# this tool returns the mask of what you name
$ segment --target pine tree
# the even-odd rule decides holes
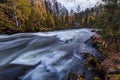
[[[117,25],[117,22],[120,21],[120,16],[117,17],[116,15],[120,14],[120,10],[118,6],[119,4],[118,3],[120,0],[103,0],[106,4],[104,7],[105,11],[104,15],[103,13],[104,19],[107,21],[105,21],[107,25],[104,27],[103,26],[103,31],[104,29],[107,33],[108,32],[109,35],[114,35],[114,33],[118,32],[119,28],[120,30],[120,25]]]

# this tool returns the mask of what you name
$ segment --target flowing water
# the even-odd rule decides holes
[[[85,80],[92,80],[92,76],[94,76],[94,72],[91,71],[93,70],[87,69],[85,68],[83,64],[84,63],[84,59],[81,55],[89,53],[97,57],[99,57],[101,56],[98,51],[94,48],[89,40],[90,37],[96,33],[91,32],[91,29],[74,29],[72,30],[57,31],[49,32],[29,33],[22,33],[11,35],[0,35],[0,80],[67,80],[68,74],[71,72],[73,72],[79,75],[88,75],[84,77],[87,79]]]

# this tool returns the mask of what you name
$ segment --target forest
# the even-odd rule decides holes
[[[54,30],[68,28],[72,28],[87,27],[91,27],[100,28],[104,29],[107,33],[105,34],[110,34],[115,33],[115,35],[119,34],[120,22],[120,5],[119,0],[104,0],[102,1],[106,4],[101,4],[92,8],[88,8],[82,12],[79,4],[76,10],[76,12],[72,10],[70,11],[69,12],[66,8],[56,1],[53,2],[53,4],[48,0],[9,0],[0,0],[0,33],[7,33],[26,32],[36,32],[41,31]]]
[[[93,47],[98,50],[101,54],[105,56],[104,60],[100,61],[99,61],[92,55],[86,55],[89,57],[84,65],[88,67],[89,65],[99,76],[96,77],[92,80],[120,80],[120,0],[102,0],[102,3],[91,8],[88,8],[84,10],[81,9],[81,5],[78,5],[76,9],[74,10],[70,10],[70,11],[64,6],[60,3],[55,0],[51,3],[51,0],[0,0],[0,34],[3,35],[9,35],[17,33],[23,33],[42,32],[69,29],[89,28],[94,29],[90,32],[96,32],[97,34],[98,35],[93,35],[90,39],[91,43],[93,44],[92,47]],[[26,34],[26,35],[17,35],[20,36],[16,38],[16,36],[12,36],[11,41],[12,43],[13,38],[17,39],[21,38],[25,38],[26,42],[22,41],[19,45],[18,43],[17,46],[20,46],[20,50],[21,48],[22,50],[21,45],[22,44],[22,47],[27,44],[27,38],[30,37],[32,41],[32,38],[35,39],[30,45],[36,41],[36,39],[41,39],[35,36],[35,37]],[[8,52],[4,50],[6,49],[9,50],[9,46],[6,46],[9,37],[5,38],[2,39],[0,35],[0,48],[1,52],[3,51]],[[44,43],[42,45],[47,44],[50,42],[51,44],[57,42],[56,38],[52,36],[47,38],[51,40],[46,40],[46,38],[41,38]],[[33,49],[38,47],[39,44],[41,45],[41,43],[37,43],[38,44],[33,44]],[[71,72],[70,72],[69,76],[73,77],[77,75]],[[63,45],[69,44],[69,41],[63,41],[65,42]],[[12,51],[14,51],[14,44],[12,48],[10,48],[12,53]],[[30,47],[30,49],[31,51],[31,46],[26,48],[25,49],[26,52]],[[104,74],[104,79],[103,76],[101,78],[101,74]],[[5,44],[6,47],[5,47],[1,44]],[[83,44],[87,43],[86,40]],[[73,35],[67,35],[71,37]],[[19,40],[15,40],[17,44],[17,42]],[[59,45],[61,43],[55,43]],[[76,45],[77,42],[73,43]],[[11,43],[8,42],[10,46]],[[88,33],[83,33],[87,34],[88,37]],[[81,79],[76,79],[79,80],[83,80]],[[64,46],[65,48],[66,50],[66,46]],[[91,47],[91,46],[87,46],[87,47]],[[72,80],[70,79],[68,78],[68,80]],[[79,47],[74,46],[77,48]],[[72,46],[71,51],[73,48]],[[69,40],[72,41],[72,40],[73,39]],[[105,72],[105,73],[102,72],[106,71]],[[77,32],[76,35],[78,34]],[[24,43],[23,45],[22,42]]]

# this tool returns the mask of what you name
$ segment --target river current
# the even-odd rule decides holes
[[[73,30],[54,31],[48,32],[28,33],[22,33],[10,35],[0,35],[0,80],[67,80],[68,78],[68,74],[71,72],[73,72],[79,75],[88,75],[84,77],[87,80],[92,80],[92,76],[94,76],[94,72],[90,69],[86,69],[84,66],[84,61],[83,54],[91,54],[97,57],[99,57],[101,56],[97,50],[93,47],[91,42],[89,40],[91,36],[95,34],[95,33],[90,31],[93,29],[71,29]]]

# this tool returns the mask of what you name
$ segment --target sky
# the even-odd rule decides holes
[[[100,0],[56,0],[59,2],[64,6],[70,11],[72,8],[75,12],[77,10],[75,10],[78,6],[79,4],[81,8],[81,10],[85,10],[87,8],[93,7],[98,3],[102,1]]]

